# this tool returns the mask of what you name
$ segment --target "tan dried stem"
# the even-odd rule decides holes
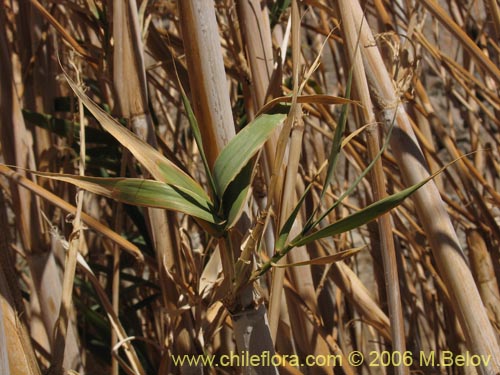
[[[465,261],[463,251],[436,185],[431,181],[413,195],[413,200],[430,244],[441,276],[452,298],[454,309],[462,325],[470,350],[480,355],[491,356],[491,362],[489,366],[484,365],[479,368],[482,374],[494,374],[500,371],[500,350],[492,327],[470,271]],[[414,184],[429,176],[426,164],[412,128],[407,114],[402,106],[398,105],[399,99],[396,94],[392,81],[388,73],[358,1],[353,1],[351,11],[356,27],[361,29],[361,38],[362,54],[371,94],[376,106],[380,111],[385,126],[389,126],[395,117],[396,125],[391,146],[407,184]]]
[[[339,6],[344,34],[344,38],[349,55],[353,77],[353,85],[356,93],[362,105],[360,109],[362,124],[369,124],[366,132],[368,155],[370,159],[374,159],[379,151],[380,145],[378,134],[378,125],[376,121],[362,59],[359,49],[358,38],[358,33],[349,10],[351,2],[344,0],[340,0]],[[390,214],[386,214],[379,217],[378,222],[380,241],[380,248],[383,262],[385,285],[388,302],[389,317],[391,322],[392,349],[403,354],[406,350],[404,322],[401,301],[397,263]],[[373,167],[371,184],[373,189],[373,199],[377,201],[386,197],[385,177],[381,158]],[[402,363],[394,369],[397,374],[408,374],[409,368]]]

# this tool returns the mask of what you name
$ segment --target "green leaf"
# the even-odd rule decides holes
[[[159,181],[134,178],[111,178],[91,177],[43,172],[32,172],[33,174],[60,181],[68,182],[90,192],[105,196],[124,203],[148,207],[153,207],[182,212],[189,215],[207,222],[210,224],[221,225],[222,221],[213,213],[213,208],[210,202],[201,198],[194,196],[188,191],[180,187],[173,186]]]
[[[301,197],[297,203],[294,209],[289,216],[283,226],[279,234],[279,236],[276,242],[275,249],[278,252],[282,250],[285,246],[287,240],[292,227],[303,203],[307,194],[312,186],[312,181],[304,191]]]
[[[324,196],[333,178],[334,173],[335,169],[342,146],[342,138],[345,130],[349,108],[349,104],[344,104],[342,107],[341,115],[336,127],[333,140],[332,147],[328,160],[328,167],[326,179],[320,195],[320,202],[323,201]],[[349,99],[350,98],[352,82],[352,68],[349,73],[346,91],[346,98]]]
[[[380,158],[387,148],[390,140],[395,123],[394,118],[389,129],[387,136],[382,147],[374,158],[370,163],[365,169],[355,180],[343,194],[326,210],[320,216],[317,220],[313,221],[313,217],[317,210],[311,216],[304,227],[302,232],[303,234],[314,228],[334,209],[349,195],[352,193],[361,181],[369,172]]]
[[[103,127],[107,131],[132,153],[137,160],[147,169],[156,180],[181,188],[189,195],[209,201],[209,197],[202,187],[188,175],[166,158],[157,150],[142,140],[132,132],[123,126],[102,109],[86,95],[70,77],[66,75],[67,81],[75,93]]]
[[[73,139],[79,140],[80,134],[80,126],[78,123],[67,120],[57,118],[48,114],[39,113],[25,109],[23,109],[22,113],[25,120],[37,126],[45,129],[59,136],[68,138],[73,136]],[[111,145],[117,144],[116,140],[107,133],[99,129],[87,127],[85,129],[85,138],[88,143],[95,143]]]
[[[309,235],[304,236],[303,234],[298,235],[280,255],[282,256],[293,247],[304,245],[319,239],[340,234],[361,226],[373,220],[401,204],[407,198],[416,191],[455,162],[469,155],[465,154],[450,162],[440,169],[422,181],[407,188],[399,192],[382,199],[355,213]]]
[[[290,6],[291,2],[291,0],[278,0],[274,3],[270,13],[270,22],[272,27],[274,27],[278,22],[283,12]]]
[[[196,143],[204,166],[205,172],[211,188],[215,194],[215,185],[211,171],[209,167],[208,161],[206,157],[204,149],[201,135],[197,120],[193,111],[191,105],[187,96],[183,88],[179,78],[177,76],[181,96],[185,109],[193,134]]]
[[[342,148],[342,138],[345,130],[349,108],[349,102],[343,105],[340,117],[336,127],[332,144],[332,148],[329,155],[327,175],[319,198],[320,203],[309,218],[304,227],[303,233],[309,230],[317,225],[347,194],[342,197],[334,206],[329,208],[326,213],[324,213],[320,219],[313,223],[313,220],[317,212],[320,208],[327,190],[333,178],[339,155]],[[353,76],[353,67],[351,67],[349,71],[348,80],[346,86],[346,98],[350,100]],[[358,52],[360,37],[361,33],[358,33],[358,37],[356,43],[355,54],[359,53]],[[359,178],[355,185],[350,187],[353,189],[362,178]]]
[[[250,185],[252,178],[253,169],[255,163],[250,162],[244,167],[233,181],[229,185],[222,198],[222,208],[224,216],[227,220],[226,229],[232,228],[240,217],[242,213],[250,193]]]
[[[299,247],[323,238],[340,234],[359,227],[373,220],[402,203],[405,199],[435,176],[440,171],[421,182],[410,187],[398,193],[392,195],[376,202],[367,207],[309,235],[305,236],[301,233],[296,237],[282,250],[276,252],[271,260],[262,265],[261,268],[254,273],[255,277],[263,275],[291,250],[295,247]]]
[[[307,236],[299,236],[290,243],[291,247],[301,246],[322,238],[333,236],[359,227],[373,220],[401,204],[403,201],[435,176],[433,175],[428,178],[402,191],[389,196],[378,201],[334,223]]]
[[[237,134],[225,147],[221,152],[214,165],[214,179],[216,192],[219,197],[223,196],[230,183],[235,179],[243,168],[249,163],[251,159],[268,139],[279,124],[285,119],[286,115],[281,113],[276,114],[264,114],[258,117]]]
[[[252,281],[265,273],[291,250],[295,247],[306,245],[314,241],[346,232],[359,227],[373,220],[401,204],[404,200],[452,164],[470,154],[466,154],[452,161],[440,169],[424,180],[407,188],[403,191],[399,192],[380,200],[357,212],[309,235],[300,234],[293,239],[284,249],[276,252],[269,262],[265,263],[257,270],[253,274]]]

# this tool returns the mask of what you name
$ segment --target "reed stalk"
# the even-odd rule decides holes
[[[440,273],[452,298],[453,306],[462,326],[470,350],[481,355],[491,355],[492,361],[489,366],[483,365],[480,369],[483,374],[493,374],[499,371],[500,355],[495,335],[469,268],[466,263],[461,245],[435,185],[431,182],[414,195],[414,200]],[[372,96],[386,127],[395,119],[396,127],[391,146],[406,181],[411,184],[428,176],[426,164],[405,110],[400,104],[391,79],[386,70],[378,49],[373,46],[373,36],[359,4],[356,0],[350,10],[356,26],[361,29],[360,42],[365,69]]]
[[[312,0],[182,0],[140,1],[0,0],[0,164],[0,260],[0,374],[138,374],[299,373],[394,374],[446,372],[492,374],[498,373],[500,251],[498,117],[500,111],[498,62],[500,57],[498,4],[494,1]],[[451,351],[456,355],[482,355],[481,366],[442,366],[442,354]],[[274,358],[272,366],[221,362],[234,354]],[[361,352],[366,360],[358,368],[348,362],[353,351]],[[408,199],[410,192],[441,168],[441,172]],[[337,359],[311,367],[305,361]],[[386,361],[373,368],[374,352]],[[397,363],[397,353],[407,355],[405,364]],[[435,353],[434,363],[421,363]],[[80,188],[90,191],[82,201]]]
[[[339,7],[343,26],[343,30],[353,74],[353,84],[356,93],[362,105],[361,114],[362,125],[368,124],[366,132],[368,155],[370,159],[375,159],[380,147],[377,124],[361,55],[358,48],[357,31],[349,10],[350,6],[349,2],[339,1]],[[402,353],[406,352],[405,329],[400,294],[398,269],[390,215],[386,214],[379,217],[378,222],[380,241],[380,247],[383,263],[385,287],[386,289],[391,331],[392,345],[393,350]],[[380,158],[374,166],[372,174],[373,200],[380,200],[387,196],[382,162]],[[394,369],[396,374],[409,374],[409,368],[401,364]]]

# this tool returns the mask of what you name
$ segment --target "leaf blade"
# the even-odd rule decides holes
[[[277,126],[285,119],[286,115],[281,113],[276,114],[264,114],[258,117],[237,134],[226,146],[221,152],[214,164],[214,171],[213,175],[216,191],[218,196],[222,197],[228,186],[237,176],[242,169],[249,163],[251,159],[268,139]]]
[[[205,221],[211,224],[219,225],[221,222],[214,213],[210,202],[202,199],[196,196],[193,196],[182,188],[163,183],[159,181],[134,178],[107,178],[82,176],[44,172],[30,172],[39,176],[70,183],[78,187],[93,193],[101,195],[124,203],[147,207],[152,207],[182,212],[186,214]]]
[[[311,234],[303,237],[296,241],[292,241],[292,246],[301,246],[322,238],[333,236],[359,227],[366,224],[401,204],[403,201],[434,177],[434,175],[426,179],[399,192],[382,199],[370,205]]]
[[[215,185],[211,170],[210,170],[207,158],[205,152],[204,148],[201,134],[197,120],[191,105],[183,87],[178,76],[177,77],[178,83],[180,91],[181,97],[191,129],[201,157],[207,178],[211,189],[214,194],[215,192]]]
[[[209,200],[208,195],[199,184],[169,160],[163,156],[160,152],[149,145],[132,132],[118,123],[115,119],[102,109],[84,93],[82,89],[66,74],[65,75],[67,80],[71,88],[84,104],[100,123],[102,127],[114,137],[136,157],[139,162],[143,165],[154,178],[164,183],[180,187],[204,199]]]

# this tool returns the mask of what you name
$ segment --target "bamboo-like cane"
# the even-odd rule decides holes
[[[268,181],[268,203],[272,203],[281,220],[285,220],[296,202],[297,173],[301,155],[302,139],[304,128],[300,104],[291,109],[289,121],[295,122],[293,126],[289,125],[290,133],[289,151],[279,146],[278,131],[273,134],[266,144],[262,166],[264,170],[274,168]],[[252,74],[251,86],[253,105],[260,109],[273,87],[269,87],[273,72],[273,55],[267,11],[263,9],[257,0],[237,0],[238,13],[249,64]],[[282,295],[285,269],[275,268],[273,272],[268,314],[273,340],[277,345],[276,338],[279,322],[289,314],[294,340],[302,352],[319,355],[329,352],[322,338],[316,338],[313,325],[306,319],[298,306],[287,298],[288,306],[283,303]],[[298,294],[312,306],[318,309],[311,269],[306,267],[289,268],[290,278]],[[297,3],[292,2],[292,34],[294,82],[297,90],[300,78],[298,74],[301,56],[300,45],[300,18]],[[293,262],[309,260],[309,256],[305,247],[299,247],[288,255]],[[264,237],[267,249],[273,249],[272,235]],[[284,155],[280,166],[276,162],[276,155]],[[295,229],[302,226],[300,216],[295,223]],[[271,221],[266,234],[269,235],[274,223]],[[283,136],[284,142],[280,142],[284,146],[289,138]],[[273,82],[278,86],[280,82]]]
[[[152,119],[148,107],[148,102],[142,33],[139,21],[137,5],[135,1],[114,0],[113,5],[113,33],[115,43],[114,47],[113,62],[114,83],[117,97],[118,110],[122,116],[128,119],[133,130],[140,138],[154,147],[158,147]],[[177,290],[167,274],[180,264],[178,248],[175,244],[174,226],[170,222],[169,217],[164,210],[153,208],[147,208],[147,220],[155,249],[163,300],[165,308],[172,307],[179,298]],[[175,343],[175,350],[179,353],[191,353],[195,351],[192,338],[186,334],[180,334],[183,330],[188,331],[193,324],[188,314],[181,317],[183,323],[178,325],[179,331],[178,338]],[[113,371],[117,375],[118,369],[115,357],[113,360]],[[113,283],[116,290],[118,282],[118,273],[115,273]],[[118,294],[113,294],[113,304],[117,307]],[[117,338],[115,334],[112,338],[113,347],[116,343]],[[149,176],[146,171],[145,176]]]
[[[0,97],[1,120],[2,124],[0,135],[0,139],[2,146],[2,152],[5,162],[23,167],[33,166],[33,160],[29,158],[33,151],[31,134],[26,127],[21,110],[22,103],[19,99],[14,78],[21,75],[20,67],[13,65],[7,30],[3,27],[0,31],[0,88],[2,93]],[[11,191],[14,208],[18,214],[16,219],[22,244],[25,252],[29,254],[40,249],[40,245],[37,241],[37,235],[40,231],[37,221],[31,220],[33,199],[26,189],[18,187],[15,183],[11,183]],[[52,297],[56,297],[55,301],[53,298],[44,299],[49,296],[40,288],[51,288],[46,284],[44,285],[36,285],[33,291],[38,297],[42,305],[59,304],[60,290],[54,289]],[[74,363],[80,362],[78,350],[79,346],[76,337],[72,334],[64,341],[60,351],[64,352],[65,343],[71,349],[67,351],[67,360],[71,359]],[[31,258],[27,258],[34,279],[42,280],[44,272],[49,275],[57,276],[57,269],[55,263],[47,263],[43,269],[35,268]],[[58,313],[44,308],[41,315],[47,335],[51,337],[54,326],[53,315]],[[2,24],[7,23],[6,10],[3,6],[0,12],[0,19]],[[57,344],[51,340],[53,355],[56,350]],[[45,278],[60,283],[59,279],[47,277]],[[62,352],[59,359],[60,365],[64,362]],[[12,350],[16,350],[14,345]]]
[[[200,130],[205,147],[208,164],[212,167],[218,155],[223,148],[235,134],[234,124],[228,92],[217,23],[212,0],[179,0],[178,4],[180,12],[182,31],[194,111],[200,122]],[[262,303],[258,303],[255,309],[251,307],[253,298],[253,285],[242,290],[236,298],[235,304],[243,305],[243,310],[233,314],[233,328],[238,350],[253,354],[260,355],[264,352],[269,352],[271,356],[275,354],[266,316],[266,308]],[[229,280],[231,285],[235,275],[235,262],[237,255],[235,251],[240,248],[233,245],[232,237],[219,242],[225,280]],[[273,366],[260,366],[255,368],[248,366],[244,368],[245,374],[277,374],[277,369]],[[232,311],[232,306],[227,307]],[[226,236],[231,237],[230,233]]]
[[[400,353],[406,352],[405,334],[397,265],[390,215],[385,213],[378,220],[381,252],[384,270],[385,286],[387,295],[389,315],[391,323],[392,349]],[[340,0],[339,5],[345,41],[353,71],[353,85],[362,105],[361,111],[363,124],[370,124],[366,132],[368,152],[371,159],[375,158],[379,150],[378,127],[376,123],[362,59],[356,44],[358,31],[354,25],[349,9],[350,1]],[[383,199],[386,195],[384,174],[381,158],[374,166],[372,176],[373,196],[375,200]],[[401,363],[395,370],[397,374],[408,374],[409,368]]]
[[[439,193],[434,183],[430,182],[414,194],[414,203],[432,249],[441,276],[452,298],[454,308],[464,331],[469,349],[475,354],[492,358],[487,367],[484,363],[479,369],[482,374],[497,374],[500,370],[500,350],[492,327],[472,276],[464,257],[463,251]],[[373,100],[387,126],[395,119],[396,125],[391,143],[392,149],[405,180],[409,184],[417,183],[429,175],[423,155],[404,108],[400,105],[391,79],[386,69],[380,53],[375,45],[373,36],[361,9],[359,1],[351,1],[351,11],[356,27],[361,30],[360,41],[365,68]]]

